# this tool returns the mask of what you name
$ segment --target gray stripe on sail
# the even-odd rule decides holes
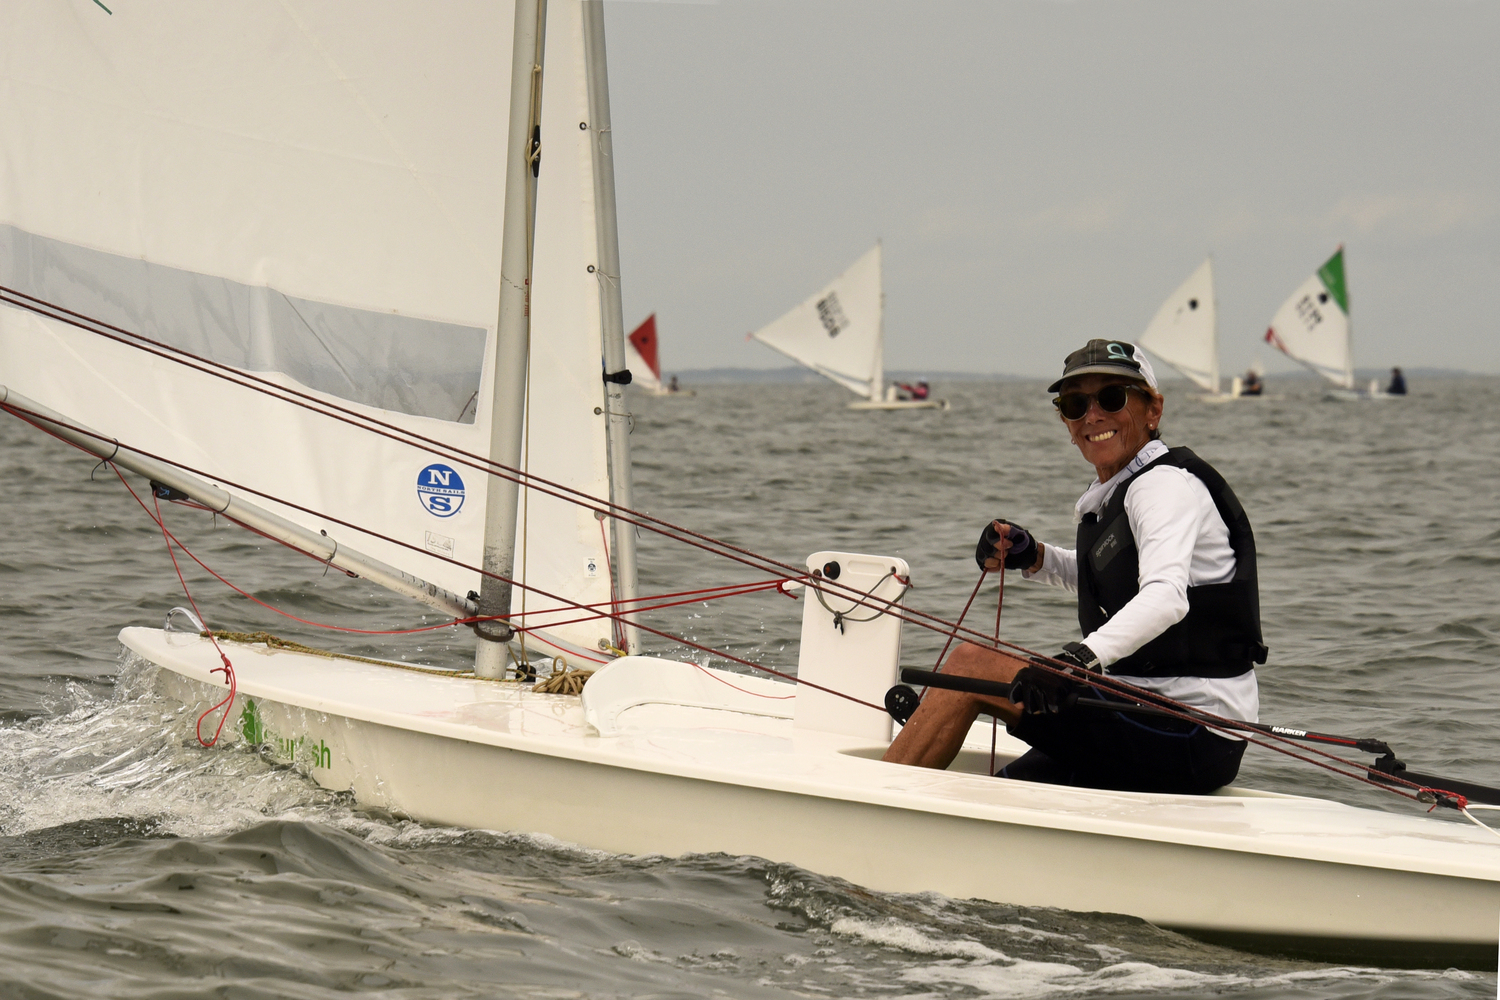
[[[295,298],[271,289],[113,254],[32,234],[8,224],[0,224],[0,284],[190,353],[248,371],[283,373],[305,386],[347,400],[397,412],[467,423],[474,422],[486,337],[484,329]]]

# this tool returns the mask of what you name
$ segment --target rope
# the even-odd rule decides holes
[[[809,583],[820,605],[833,616],[833,624],[842,634],[844,630],[843,625],[845,621],[860,623],[874,621],[884,613],[878,610],[864,618],[848,617],[853,608],[843,612],[836,611],[825,601],[823,589]],[[885,574],[867,591],[860,596],[864,599],[869,599],[886,579],[895,578],[902,586],[902,591],[891,602],[901,601],[911,588],[909,580],[902,581],[893,568]],[[813,576],[820,580],[825,579],[818,570],[813,570]]]
[[[450,557],[438,555],[416,545],[358,525],[335,516],[272,495],[225,478],[138,448],[130,448],[138,454],[257,497],[262,498],[327,522],[342,526],[388,543],[493,579],[530,590],[545,597],[562,602],[568,607],[583,609],[593,607],[544,591]],[[831,581],[824,581],[829,587],[843,590],[859,606],[879,609],[901,621],[932,631],[939,631],[954,637],[961,635],[968,641],[989,648],[995,648],[996,644],[991,637],[928,613],[902,607],[880,598],[870,598],[869,602],[854,588]],[[618,517],[623,521],[636,525],[753,568],[788,569],[787,580],[810,583],[810,573],[763,557],[757,557],[763,565],[713,548],[687,538],[680,538],[626,517]],[[114,441],[94,431],[28,410],[13,403],[0,403],[0,408],[17,416],[53,437],[87,452],[82,446],[63,438],[38,421],[57,424],[83,436],[110,442]],[[997,645],[1028,655],[1040,655],[1022,646],[1002,640]],[[231,518],[226,514],[226,518],[257,534],[282,544],[288,544]],[[663,634],[637,623],[636,628],[655,634]],[[756,669],[764,669],[778,676],[789,676],[755,666]],[[599,504],[598,499],[590,497],[590,503]],[[575,502],[566,497],[560,497],[568,502]],[[664,636],[680,642],[677,637]],[[497,473],[500,478],[508,478]]]
[[[538,693],[579,696],[587,682],[593,675],[595,671],[580,669],[566,669],[561,671],[556,671],[545,680],[537,683],[532,689]]]
[[[346,660],[434,675],[472,679],[476,677],[472,670],[453,670],[365,657],[325,650],[282,638],[264,631],[245,632],[213,630],[199,633],[202,637],[245,645],[263,644],[269,648],[332,659]]]
[[[442,457],[571,503],[597,507],[602,504],[619,520],[760,570],[773,569],[800,580],[806,575],[803,570],[666,521],[513,468],[328,401],[171,346],[8,287],[0,285],[0,300],[201,372],[404,444],[435,451]],[[139,451],[143,455],[314,515],[383,540],[394,541],[379,534],[194,469],[161,456]],[[949,623],[925,612],[897,609],[893,602],[876,599],[876,606],[911,623],[939,631]],[[830,582],[832,587],[853,595],[854,588]],[[104,441],[102,435],[76,427],[79,432]],[[410,543],[394,542],[418,552],[427,552]],[[12,412],[27,412],[17,407],[3,406]],[[461,566],[456,559],[432,555]]]
[[[492,461],[335,404],[200,357],[4,286],[0,286],[0,301],[79,328],[187,367],[412,447],[425,446],[454,461],[563,500],[598,507],[601,501],[577,490]],[[601,503],[618,519],[748,566],[785,572],[793,579],[806,579],[806,573],[794,567],[606,500]],[[1018,644],[983,636],[959,622],[951,624],[932,614],[900,608],[879,598],[872,606],[862,597],[855,604],[882,610],[905,622],[948,634],[948,645],[960,635],[977,637],[984,648],[1002,647],[1055,663]],[[140,454],[360,532],[511,584],[526,587],[500,576],[424,550],[370,530],[205,473],[169,459],[138,450]],[[1248,742],[1274,749],[1326,769],[1411,798],[1435,792],[1398,778],[1392,780],[1417,790],[1417,796],[1331,766],[1261,739],[1245,737]],[[1101,676],[1092,683],[1173,712],[1188,707]],[[649,627],[637,625],[642,630],[792,681],[792,676]],[[1200,713],[1216,731],[1233,731],[1235,721]],[[803,681],[813,687],[879,711],[879,706]],[[1348,767],[1361,766],[1317,749],[1309,751]],[[73,431],[103,441],[112,441],[95,432],[75,427]],[[18,415],[31,412],[12,404],[0,404],[1,408]],[[579,608],[585,607],[535,588],[526,588]],[[847,594],[856,593],[852,588],[829,581],[830,586]],[[1291,745],[1291,740],[1270,733],[1269,739]],[[40,420],[52,419],[33,413]]]
[[[229,691],[226,697],[200,714],[195,725],[195,738],[203,747],[211,747],[217,744],[232,707],[237,691],[237,681],[232,662],[214,639],[213,645],[221,660],[221,667],[213,668],[210,673],[222,673]],[[174,539],[166,528],[160,512],[159,503],[153,498],[156,509],[153,518],[162,532],[168,553],[181,586],[196,616],[201,622],[204,618],[187,585],[173,550]],[[223,712],[212,739],[205,741],[201,732],[204,719],[222,707]],[[130,486],[112,463],[111,467],[129,490]]]

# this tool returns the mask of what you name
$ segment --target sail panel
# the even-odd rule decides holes
[[[883,308],[881,278],[881,247],[878,243],[829,284],[790,311],[753,334],[755,339],[866,398],[878,398],[883,388],[882,353]]]
[[[0,210],[7,278],[145,336],[171,342],[472,453],[487,455],[500,252],[513,6],[481,0],[428,5],[319,0],[223,5],[167,0],[108,13],[90,2],[23,2],[0,6]],[[483,542],[484,476],[429,451],[393,442],[60,323],[0,307],[0,381],[73,419],[170,460],[357,524],[422,549],[423,555],[273,503],[276,512],[462,595],[477,586],[478,576],[441,558],[479,565]],[[551,4],[533,310],[531,472],[607,498],[602,389],[593,209],[579,3]],[[526,512],[530,582],[574,600],[608,600],[608,568],[593,512],[532,504]],[[595,624],[579,635],[591,646],[609,631]]]
[[[1347,300],[1341,247],[1323,266],[1291,295],[1276,313],[1266,334],[1266,341],[1337,386],[1351,389],[1354,385],[1349,318],[1344,306]]]
[[[293,297],[264,285],[256,286],[38,236],[0,223],[0,285],[129,331],[151,330],[151,340],[246,371],[284,373],[302,385],[342,399],[409,414],[473,423],[484,356],[486,329]]]
[[[1213,285],[1212,262],[1209,258],[1187,280],[1166,299],[1137,342],[1205,390],[1217,393],[1219,389],[1215,298]]]

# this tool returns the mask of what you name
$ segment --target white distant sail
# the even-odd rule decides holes
[[[1163,303],[1138,343],[1203,388],[1214,393],[1219,393],[1219,373],[1217,349],[1216,308],[1213,284],[1212,261],[1208,259]]]
[[[6,139],[0,178],[0,283],[470,452],[488,454],[506,157],[513,5],[483,0],[365,6],[309,0],[221,5],[189,0],[159,0],[110,15],[100,6],[64,2],[6,4],[0,19],[0,132]],[[24,310],[0,306],[0,383],[120,441],[420,547],[420,554],[369,535],[358,540],[361,550],[459,595],[478,587],[479,575],[445,560],[478,565],[482,558],[487,478],[465,467]],[[544,171],[537,204],[530,385],[536,419],[526,432],[529,471],[601,498],[609,498],[603,390],[592,170],[581,5],[555,3],[547,27]],[[608,602],[611,579],[599,523],[587,508],[532,494],[520,512],[515,573],[532,586],[584,603]],[[608,622],[560,627],[559,635],[589,649],[610,635]],[[290,506],[267,504],[303,527],[348,537],[348,531]]]
[[[1351,390],[1354,384],[1348,295],[1344,269],[1343,250],[1341,245],[1334,255],[1291,295],[1276,313],[1265,336],[1267,342],[1337,386]]]
[[[770,324],[753,334],[753,338],[868,399],[878,399],[883,389],[883,307],[881,277],[881,244],[876,245],[824,288]]]

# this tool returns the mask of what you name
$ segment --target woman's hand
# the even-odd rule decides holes
[[[1002,564],[1008,569],[1032,571],[1041,565],[1042,547],[1027,530],[1004,519],[996,519],[986,526],[976,547],[975,558],[980,568],[987,572],[998,570]]]

